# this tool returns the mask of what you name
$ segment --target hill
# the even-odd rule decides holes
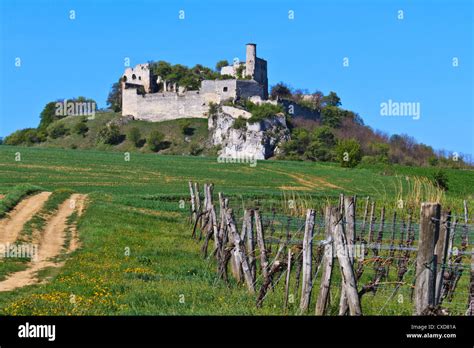
[[[145,141],[154,130],[163,134],[161,154],[171,154],[175,155],[190,154],[205,154],[209,155],[216,152],[206,146],[208,134],[207,127],[207,120],[194,118],[188,119],[174,120],[155,123],[137,120],[128,120],[124,123],[122,117],[119,113],[109,112],[98,112],[92,120],[85,117],[68,116],[52,122],[48,127],[50,131],[60,128],[64,130],[56,137],[48,136],[41,142],[31,144],[41,147],[48,147],[70,149],[87,149],[108,150],[126,152],[150,153],[154,152]],[[108,144],[98,140],[100,131],[111,122],[118,125],[121,137],[117,144]],[[127,136],[132,128],[138,129],[139,136],[138,147]],[[84,134],[78,134],[74,127],[82,123],[86,124],[87,130]]]

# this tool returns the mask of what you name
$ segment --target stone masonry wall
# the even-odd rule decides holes
[[[126,89],[123,96],[126,100],[122,104],[128,106],[123,108],[122,115],[132,115],[137,119],[152,121],[156,122],[181,118],[206,118],[209,107],[198,91],[191,91],[181,94],[172,92],[138,95],[135,89]]]

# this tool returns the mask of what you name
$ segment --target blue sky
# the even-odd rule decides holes
[[[392,134],[406,133],[437,149],[474,154],[473,17],[473,2],[469,0],[423,1],[419,0],[397,1],[242,0],[236,1],[183,0],[127,1],[121,0],[43,1],[1,0],[0,8],[0,136],[5,136],[17,129],[38,126],[40,112],[47,102],[61,98],[70,98],[82,95],[93,98],[103,107],[112,83],[116,81],[124,70],[124,58],[129,57],[132,65],[152,60],[165,60],[190,66],[199,63],[213,67],[219,59],[245,58],[245,43],[257,42],[257,54],[268,61],[269,85],[283,81],[296,88],[337,92],[345,108],[358,112],[369,126]],[[380,103],[391,101],[420,103],[421,117],[417,121],[410,117],[380,116]],[[185,10],[185,20],[178,19],[179,10]],[[349,67],[343,67],[343,57],[349,58]],[[16,57],[21,58],[21,67],[14,66]],[[459,60],[459,67],[452,66],[454,56]],[[77,18],[70,20],[70,10],[74,10]],[[294,19],[287,18],[290,10],[294,11]],[[403,11],[403,20],[398,19],[399,10]]]

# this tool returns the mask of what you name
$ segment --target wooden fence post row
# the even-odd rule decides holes
[[[413,216],[409,211],[408,220],[397,221],[397,212],[393,212],[387,252],[382,254],[386,212],[385,207],[380,207],[380,221],[376,216],[376,204],[367,196],[361,225],[356,224],[356,197],[340,195],[337,207],[327,206],[321,219],[324,223],[324,236],[315,233],[316,213],[312,208],[306,211],[302,240],[294,240],[295,236],[290,233],[290,218],[287,223],[285,236],[280,236],[279,246],[273,257],[271,248],[275,227],[272,220],[264,223],[260,209],[244,209],[240,233],[233,210],[229,206],[229,201],[222,193],[218,193],[218,213],[213,202],[213,184],[203,184],[202,197],[197,183],[189,182],[190,202],[190,218],[193,225],[192,237],[196,239],[199,228],[199,239],[204,238],[201,250],[203,257],[207,259],[210,240],[214,240],[212,255],[217,259],[217,276],[228,283],[228,267],[237,282],[245,286],[251,294],[255,294],[257,307],[261,307],[265,298],[282,278],[284,285],[283,310],[287,314],[289,307],[291,273],[294,268],[295,293],[300,293],[299,308],[300,313],[307,312],[311,303],[313,286],[319,278],[319,287],[316,292],[315,315],[328,315],[331,286],[333,282],[333,270],[336,259],[341,277],[338,315],[362,315],[361,300],[363,295],[368,292],[375,294],[383,279],[390,276],[390,265],[396,266],[396,290],[404,283],[403,278],[409,269],[410,259],[417,246],[414,295],[414,315],[438,314],[444,299],[451,301],[463,270],[463,255],[467,254],[469,236],[467,203],[465,201],[460,253],[453,246],[458,219],[449,211],[442,211],[439,203],[421,203],[418,242],[415,244],[415,229],[412,222]],[[471,259],[469,291],[466,315],[474,315],[474,250]],[[369,262],[373,264],[373,277],[366,285],[359,284],[364,270]],[[269,239],[265,240],[265,230],[270,230]],[[364,234],[368,228],[367,240]],[[320,240],[314,242],[316,235]]]

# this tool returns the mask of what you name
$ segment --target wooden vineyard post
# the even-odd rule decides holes
[[[436,263],[435,247],[439,234],[440,205],[436,203],[422,203],[421,207],[418,249],[417,259],[415,289],[415,315],[421,315],[428,306],[434,305],[435,295]]]
[[[259,249],[260,255],[260,264],[264,281],[266,281],[268,277],[268,263],[267,252],[264,239],[262,222],[260,212],[257,208],[254,212],[255,225],[256,229],[257,244]]]
[[[381,214],[381,219],[377,238],[377,242],[375,248],[374,254],[378,256],[378,254],[381,249],[382,242],[383,238],[383,233],[385,221],[385,207],[382,207]]]
[[[474,248],[472,248],[471,253],[471,263],[470,282],[470,286],[468,306],[467,315],[472,316],[474,315]]]
[[[261,307],[264,299],[265,299],[268,289],[272,281],[274,275],[285,267],[285,262],[281,258],[281,256],[285,247],[285,243],[282,242],[281,241],[276,255],[270,267],[268,277],[264,281],[261,286],[257,299],[256,304],[257,308]]]
[[[315,312],[316,315],[324,315],[326,310],[331,282],[331,278],[333,265],[334,252],[331,223],[330,205],[325,208],[325,213],[324,217],[325,221],[325,235],[324,250],[322,262],[322,272],[320,288],[316,303]]]
[[[199,183],[195,182],[194,184],[194,188],[195,196],[194,194],[195,199],[195,203],[196,215],[197,215],[200,213],[202,209],[200,200]]]
[[[366,198],[366,202],[364,212],[363,219],[361,227],[361,232],[363,232],[365,231],[365,227],[367,219],[369,204],[370,198],[368,195]]]
[[[342,221],[342,217],[339,210],[336,208],[331,208],[331,228],[333,229],[333,233],[335,245],[334,246],[336,255],[341,269],[342,279],[342,286],[344,289],[347,298],[350,315],[355,316],[363,315],[362,314],[359,297],[357,289],[357,282],[349,255],[348,243],[346,238]]]
[[[345,197],[344,202],[344,218],[346,225],[345,232],[347,241],[349,257],[352,267],[354,266],[354,256],[355,234],[355,211],[356,197]],[[339,315],[346,315],[348,308],[348,303],[347,298],[344,287],[342,287],[341,292],[339,311]]]
[[[214,206],[212,197],[213,193],[213,184],[204,185],[204,189],[205,189],[204,193],[206,205],[204,206],[206,218],[206,223],[204,227],[206,232],[205,236],[205,240],[203,244],[202,251],[204,258],[208,257],[207,256],[207,252],[210,239],[214,236],[214,247],[216,248],[219,244],[219,234],[217,226],[217,219]]]
[[[389,254],[390,261],[388,263],[386,273],[387,279],[389,278],[390,274],[390,266],[393,262],[393,261],[395,254],[395,237],[396,225],[396,221],[397,215],[395,210],[393,213],[392,222],[391,235],[390,239]]]
[[[244,224],[246,224],[246,246],[248,258],[249,266],[252,274],[253,284],[256,280],[256,269],[255,246],[255,239],[254,235],[252,219],[253,215],[253,210],[246,210],[244,214]]]
[[[303,313],[307,310],[310,302],[312,283],[312,242],[314,230],[315,218],[315,211],[308,208],[306,216],[305,229],[303,243],[303,252],[302,250],[303,258],[302,281],[302,288],[300,305],[300,309]]]
[[[192,182],[190,181],[189,180],[188,184],[190,192],[190,196],[191,212],[191,218],[192,222],[196,222],[197,216],[197,214],[195,202],[195,197],[193,189]],[[193,236],[194,238],[194,235]]]
[[[284,306],[284,310],[287,314],[288,306],[289,291],[290,283],[291,270],[292,264],[291,266],[292,253],[291,248],[288,248],[287,265],[287,270],[285,282],[285,287]]]
[[[449,242],[451,211],[445,211],[441,214],[441,218],[439,232],[439,236],[435,246],[435,254],[439,265],[437,268],[435,294],[434,305],[437,305],[441,303],[441,296],[445,271],[447,262]]]
[[[236,261],[236,264],[239,268],[242,267],[244,278],[248,289],[252,294],[255,293],[255,289],[249,265],[245,253],[243,249],[243,244],[237,231],[236,225],[232,213],[232,209],[227,209],[225,213],[230,234],[232,235],[232,239],[234,244],[234,257]]]
[[[371,205],[370,218],[369,225],[368,240],[368,244],[372,249],[374,240],[373,236],[375,219],[375,202],[372,202]],[[368,252],[369,247],[365,250],[367,256]]]

